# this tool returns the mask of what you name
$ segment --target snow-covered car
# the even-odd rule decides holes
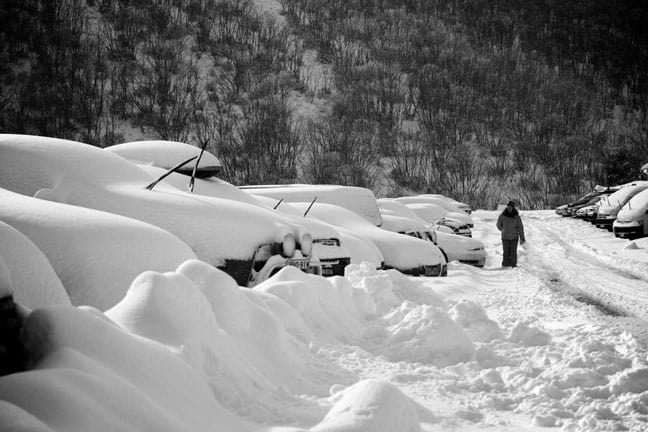
[[[263,203],[256,197],[217,177],[221,166],[220,160],[214,155],[195,146],[181,142],[158,140],[147,140],[119,144],[108,147],[105,150],[115,153],[129,160],[151,175],[157,178],[183,161],[199,155],[200,159],[193,178],[194,170],[186,167],[188,164],[167,175],[163,181],[181,190],[187,190],[196,194],[239,201],[269,209],[284,223],[292,228],[296,238],[302,238],[305,229],[312,235],[312,255],[318,259],[321,264],[322,276],[344,275],[344,269],[351,261],[350,253],[340,239],[340,233],[332,226],[316,220],[306,219],[283,212],[275,211],[276,199],[271,206]]]
[[[632,197],[619,211],[616,219],[613,223],[613,231],[616,237],[628,238],[632,239],[641,237],[648,236],[648,189],[645,189]]]
[[[372,241],[378,248],[384,257],[385,268],[394,268],[405,274],[417,276],[447,276],[447,262],[442,252],[431,242],[391,232],[376,226],[361,216],[345,208],[336,205],[317,202],[292,203],[292,205],[304,212],[308,211],[306,217],[315,217],[337,226],[345,228],[360,236]]]
[[[302,184],[286,184],[284,185],[251,185],[241,186],[241,189],[256,195],[269,197],[290,202],[311,202],[314,200],[321,203],[327,203],[336,205],[347,209],[363,217],[378,227],[382,224],[380,211],[378,207],[374,193],[369,189],[360,187],[350,186],[320,184],[316,185]]]
[[[185,176],[193,176],[198,179],[217,177],[222,172],[222,163],[216,156],[207,151],[201,152],[201,148],[185,143],[166,140],[143,140],[113,145],[105,148],[106,149],[136,163],[167,169],[178,166],[174,172]],[[189,163],[179,166],[178,163],[198,156],[200,159],[198,163]],[[189,181],[184,181],[182,187],[187,187]]]
[[[122,299],[131,283],[140,273],[147,271],[172,271],[185,261],[197,258],[190,247],[174,235],[153,225],[123,216],[62,203],[48,201],[19,194],[0,188],[0,220],[12,226],[32,241],[45,255],[61,282],[73,305],[89,305],[105,311]]]
[[[428,224],[409,208],[396,200],[383,198],[378,200],[383,219],[383,228],[392,231],[432,241],[442,252],[448,262],[457,261],[483,268],[487,256],[484,245],[481,241],[471,238],[448,233],[437,229],[440,225],[432,225]]]
[[[0,138],[0,186],[21,194],[99,210],[134,218],[157,226],[174,234],[188,245],[199,259],[225,271],[242,286],[252,286],[270,276],[286,265],[294,266],[311,273],[321,274],[320,262],[311,258],[312,238],[306,231],[297,239],[290,228],[270,210],[242,202],[187,193],[164,183],[155,184],[152,177],[136,165],[113,153],[79,142],[36,136],[2,134]]]
[[[21,232],[7,223],[0,220],[0,300],[5,296],[9,288],[14,301],[24,307],[31,309],[48,306],[70,306],[71,302],[68,294],[51,264],[40,248]],[[0,188],[0,195],[5,191]]]
[[[598,209],[595,221],[595,225],[600,228],[604,228],[610,231],[613,231],[613,224],[621,208],[634,196],[640,192],[648,188],[648,181],[637,181],[625,185],[604,199]]]
[[[364,262],[370,262],[378,269],[384,268],[384,258],[382,254],[375,244],[369,240],[357,235],[350,230],[343,227],[333,225],[313,217],[304,218],[304,211],[300,211],[291,203],[279,202],[275,199],[262,196],[257,196],[254,198],[273,206],[278,211],[297,218],[301,221],[327,225],[334,228],[344,248],[350,254],[350,263],[356,264],[360,264]]]
[[[470,205],[447,196],[440,194],[420,194],[417,196],[423,197],[434,198],[448,204],[447,211],[455,211],[459,210],[464,212],[470,215],[472,212],[472,208]],[[443,206],[445,209],[446,207],[444,204]]]
[[[415,196],[396,197],[395,199],[407,205],[412,204],[432,204],[440,207],[446,211],[444,217],[458,221],[466,225],[471,228],[475,225],[471,216],[460,207],[454,204],[446,198],[442,198],[434,195],[419,195]]]
[[[454,234],[470,237],[472,236],[472,231],[471,227],[464,223],[449,216],[449,214],[454,215],[436,204],[419,202],[411,203],[403,202],[403,203],[428,224],[436,225],[450,228]],[[402,202],[398,197],[397,201]]]

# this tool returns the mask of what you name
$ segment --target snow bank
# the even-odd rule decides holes
[[[308,374],[305,367],[311,367],[313,371],[321,366],[305,344],[293,338],[261,299],[255,299],[254,292],[237,286],[229,276],[205,263],[194,260],[183,263],[175,272],[163,273],[145,272],[134,281],[125,298],[105,314],[131,332],[171,346],[190,364],[204,375],[216,399],[233,411],[257,421],[266,422],[287,420],[277,401],[293,404],[293,393],[326,394],[329,384],[324,385]],[[327,368],[328,375],[335,372]]]
[[[360,431],[385,432],[420,432],[420,424],[415,405],[395,385],[379,380],[363,380],[333,396],[335,404],[323,420],[312,428],[311,432],[337,432]]]
[[[201,374],[180,358],[166,346],[124,331],[96,310],[88,308],[64,307],[46,307],[33,311],[27,318],[23,330],[28,357],[34,368],[29,372],[13,374],[0,378],[0,399],[17,407],[3,405],[2,416],[10,417],[7,424],[19,423],[37,426],[33,430],[43,430],[40,424],[46,424],[54,431],[101,431],[130,430],[182,431],[209,430],[217,431],[252,430],[251,424],[229,413],[215,401]]]
[[[355,303],[353,289],[351,285],[339,276],[327,279],[312,275],[306,274],[295,268],[287,267],[268,280],[257,286],[255,290],[275,295],[285,301],[293,307],[307,324],[310,330],[317,333],[321,340],[349,342],[356,341],[364,331],[364,326],[361,320],[361,315]]]

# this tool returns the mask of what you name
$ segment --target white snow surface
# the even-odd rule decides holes
[[[526,248],[519,250],[519,268],[501,268],[501,242],[495,224],[497,212],[479,210],[472,213],[475,225],[473,236],[485,243],[489,256],[483,269],[451,262],[447,278],[409,278],[394,270],[378,271],[371,264],[349,265],[345,277],[319,278],[288,267],[253,289],[239,287],[229,276],[199,260],[190,259],[169,272],[146,271],[136,276],[120,302],[104,312],[89,306],[58,305],[38,307],[29,314],[22,331],[31,369],[0,378],[0,431],[264,431],[268,432],[571,431],[648,430],[648,325],[648,238],[629,242],[580,220],[562,218],[551,211],[521,211],[527,234]],[[11,277],[0,277],[2,285],[12,284]]]

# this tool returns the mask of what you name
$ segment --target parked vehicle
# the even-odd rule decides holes
[[[468,225],[449,216],[445,209],[435,204],[429,203],[417,203],[404,203],[409,208],[428,224],[443,226],[450,228],[454,234],[470,237],[472,236],[472,230]],[[397,198],[396,200],[400,202],[402,201]]]
[[[345,228],[373,242],[381,252],[384,258],[385,268],[394,268],[405,274],[416,276],[447,276],[447,262],[441,251],[431,242],[391,232],[376,226],[359,215],[342,207],[326,203],[316,202],[292,203],[295,207],[304,212],[308,210],[307,217],[315,217],[337,226]]]
[[[566,217],[575,216],[577,210],[585,206],[593,205],[598,201],[595,199],[603,195],[608,195],[620,189],[623,186],[604,186],[596,185],[594,190],[579,198],[569,203],[560,206],[555,209],[556,214]]]
[[[648,236],[648,189],[645,189],[638,193],[631,198],[627,202],[619,211],[616,219],[613,223],[613,231],[616,237],[627,238],[631,239]]]
[[[449,211],[454,212],[458,211],[462,211],[469,215],[472,213],[472,209],[470,205],[467,204],[441,194],[419,194],[418,197],[427,198],[432,198],[438,201],[425,201],[438,204],[445,208]]]
[[[207,151],[201,152],[201,148],[185,143],[166,140],[142,140],[108,146],[106,149],[136,163],[167,169],[174,167],[180,163],[195,156],[201,159],[196,163],[189,163],[176,167],[175,172],[185,177],[190,176],[200,179],[216,177],[221,174],[222,164],[216,156]],[[182,186],[182,190],[188,185],[188,181]]]
[[[72,305],[69,296],[56,272],[47,258],[37,245],[16,228],[7,223],[0,220],[0,288],[2,292],[1,299],[11,293],[15,302],[28,309],[34,309],[49,306],[67,306]],[[0,197],[4,192],[11,193],[0,188]]]
[[[340,226],[334,226],[335,229],[345,250],[349,252],[350,258],[350,263],[359,264],[366,262],[372,263],[378,269],[382,269],[385,267],[384,258],[381,252],[373,242],[355,233],[351,230]],[[297,217],[301,220],[315,222],[333,227],[332,225],[313,217],[304,218],[304,211],[298,209],[291,203],[282,202],[277,207],[277,199],[259,196],[255,197],[261,201],[266,201],[268,205],[276,206],[277,211]]]
[[[610,194],[602,194],[593,197],[589,200],[584,203],[576,204],[578,205],[569,206],[565,211],[565,216],[570,217],[575,217],[578,210],[584,207],[593,206],[599,206],[601,202],[601,199],[605,200]]]
[[[17,229],[33,242],[43,253],[53,268],[73,305],[89,305],[104,311],[122,300],[133,280],[141,273],[149,270],[162,272],[173,271],[182,263],[197,257],[188,245],[169,232],[147,223],[110,213],[61,203],[48,201],[16,193],[0,188],[0,219]]]
[[[467,237],[453,234],[438,230],[439,225],[432,225],[428,224],[409,208],[405,205],[393,199],[378,199],[383,219],[383,228],[392,231],[432,241],[442,252],[448,261],[457,261],[483,268],[487,256],[484,245],[481,241]]]
[[[253,194],[263,196],[270,197],[288,202],[310,202],[314,200],[321,203],[328,203],[343,207],[363,217],[376,226],[381,226],[382,220],[375,196],[371,190],[359,187],[335,185],[326,185],[289,184],[285,185],[255,185],[241,186],[241,189]]]
[[[344,275],[344,269],[351,261],[350,252],[340,240],[340,233],[331,225],[275,210],[277,200],[269,204],[261,202],[258,198],[215,176],[220,170],[220,162],[216,156],[195,146],[181,142],[157,140],[149,140],[124,143],[105,148],[135,163],[146,172],[157,178],[183,161],[195,156],[200,156],[200,161],[196,171],[201,176],[192,180],[193,169],[183,169],[171,172],[163,181],[181,190],[188,190],[196,194],[238,201],[262,207],[271,211],[284,223],[292,228],[296,238],[302,238],[302,231],[307,230],[312,237],[312,256],[317,258],[321,264],[322,276]]]
[[[474,223],[470,215],[460,208],[452,203],[447,199],[429,195],[419,195],[417,196],[411,196],[394,198],[398,201],[407,205],[414,204],[432,204],[440,207],[445,210],[444,218],[452,219],[460,222],[470,228],[474,227]]]
[[[595,221],[595,225],[600,228],[604,228],[610,231],[613,231],[613,223],[617,217],[617,215],[621,208],[634,196],[640,192],[648,188],[648,181],[637,181],[624,185],[618,190],[607,197],[599,207]]]
[[[608,194],[604,194],[594,198],[589,204],[582,207],[579,207],[573,217],[579,218],[585,220],[589,222],[594,222],[598,213],[598,209],[601,204],[606,200],[609,195]]]
[[[291,227],[287,225],[270,210],[242,202],[187,193],[161,182],[154,186],[153,178],[136,165],[117,155],[99,148],[73,141],[35,136],[2,134],[0,138],[0,186],[21,194],[80,206],[122,215],[153,224],[176,235],[192,249],[198,258],[230,274],[240,285],[251,286],[267,278],[286,265],[291,265],[312,273],[321,274],[320,262],[311,258],[312,236],[305,230],[300,238],[296,238]]]

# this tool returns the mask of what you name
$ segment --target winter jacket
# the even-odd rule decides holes
[[[525,240],[524,229],[522,221],[516,209],[509,212],[507,208],[499,215],[496,226],[500,232],[501,230],[501,238],[504,240],[515,240],[519,238],[523,243]]]

